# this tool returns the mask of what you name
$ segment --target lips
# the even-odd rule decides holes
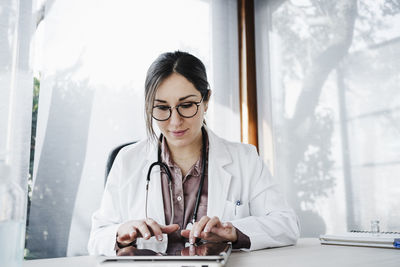
[[[184,135],[187,131],[189,129],[184,129],[186,130],[182,130],[170,131],[173,136],[176,137],[180,137]]]

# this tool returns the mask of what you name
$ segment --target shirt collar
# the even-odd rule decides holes
[[[172,156],[169,150],[165,137],[163,136],[161,144],[161,161],[165,163],[169,167],[175,167],[175,164],[172,159]]]
[[[165,137],[163,136],[161,144],[161,161],[165,163],[169,168],[178,168],[178,167],[174,161],[173,162],[172,156],[168,147]],[[188,173],[192,175],[193,176],[200,176],[201,172],[202,160],[203,159],[202,154]],[[208,154],[208,152],[209,142],[207,132],[206,134],[206,154]]]

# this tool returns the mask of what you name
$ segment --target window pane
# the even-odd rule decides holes
[[[256,20],[263,23],[258,25],[258,52],[268,57],[266,65],[258,69],[258,90],[269,90],[262,103],[271,105],[272,119],[262,112],[260,122],[272,125],[275,144],[275,173],[284,183],[290,202],[300,216],[303,236],[314,236],[326,232],[336,232],[353,229],[369,230],[371,220],[380,220],[382,230],[392,231],[400,228],[400,208],[396,199],[400,192],[400,180],[394,176],[400,172],[399,128],[400,94],[398,87],[400,77],[398,73],[400,53],[400,8],[392,1],[323,1],[300,0],[290,1],[256,1]],[[268,133],[264,130],[260,133],[261,139],[268,140]]]

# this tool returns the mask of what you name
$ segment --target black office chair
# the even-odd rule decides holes
[[[118,146],[112,150],[108,157],[107,162],[105,173],[105,184],[106,184],[109,173],[112,167],[114,161],[116,157],[120,150],[126,146],[136,143],[138,141],[135,141],[126,143],[123,144]]]

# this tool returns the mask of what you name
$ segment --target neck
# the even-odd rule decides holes
[[[200,155],[201,155],[202,149],[202,132],[200,132],[200,133],[196,138],[192,144],[182,147],[180,147],[168,146],[169,149],[174,161],[175,162],[179,165],[180,162],[196,162]]]

